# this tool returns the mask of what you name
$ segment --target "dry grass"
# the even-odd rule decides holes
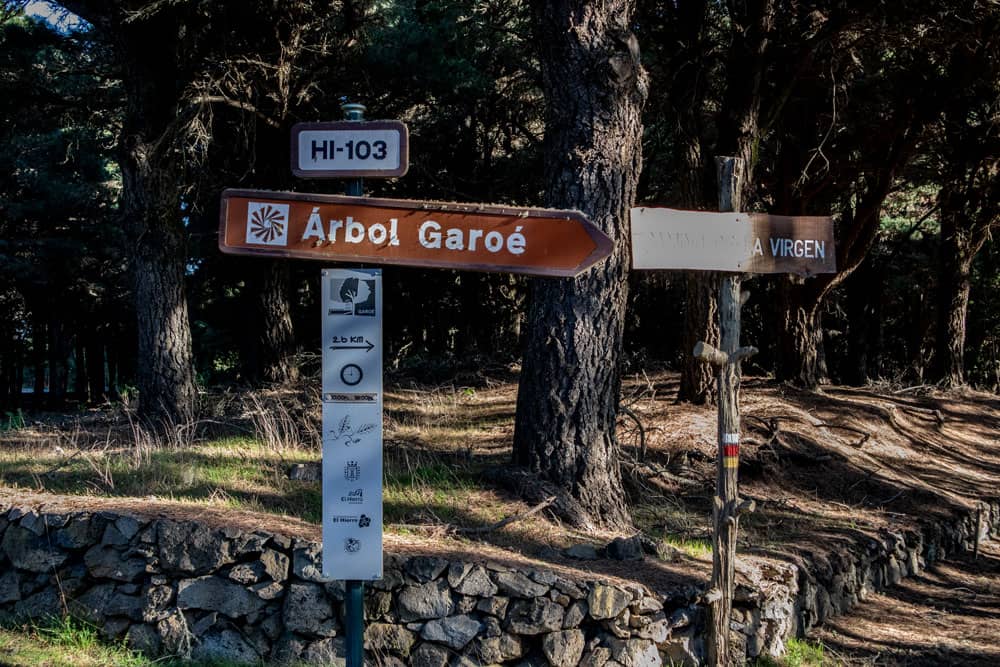
[[[744,442],[741,471],[742,494],[757,500],[759,510],[741,521],[740,550],[756,558],[785,560],[892,526],[908,525],[929,514],[943,515],[970,506],[976,493],[990,495],[1000,482],[1000,400],[987,394],[899,393],[832,387],[817,395],[751,379],[743,385]],[[319,521],[320,485],[287,480],[290,464],[317,461],[320,449],[320,405],[317,393],[273,391],[219,396],[202,411],[209,418],[163,435],[144,431],[125,410],[68,417],[55,415],[0,433],[0,481],[9,487],[61,493],[126,498],[155,496],[213,508],[253,510]],[[476,386],[392,387],[386,392],[384,505],[387,531],[408,548],[482,549],[487,545],[576,567],[581,563],[553,557],[551,550],[582,542],[603,546],[614,534],[581,534],[542,512],[484,535],[464,536],[455,528],[488,526],[529,506],[483,481],[482,470],[509,461],[517,385],[509,382]],[[703,576],[710,561],[710,500],[715,477],[715,409],[675,404],[676,376],[639,374],[626,381],[622,401],[631,411],[619,423],[624,474],[637,528],[666,545],[672,563],[648,562],[641,567],[603,563],[586,566],[651,582]]]

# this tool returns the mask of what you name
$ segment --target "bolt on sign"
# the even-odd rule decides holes
[[[219,245],[223,253],[502,272],[553,277],[573,277],[609,255],[612,248],[610,239],[578,211],[516,208],[486,205],[369,198],[250,190],[225,190],[222,197]]]
[[[807,276],[825,273],[837,273],[832,218],[816,216],[782,216],[748,213],[686,211],[663,208],[636,207],[631,209],[631,229],[633,269],[667,269],[719,271],[745,273],[789,273]]]
[[[291,131],[291,170],[297,177],[310,178],[380,177],[384,178],[404,176],[408,169],[408,130],[405,124],[397,120],[383,121],[344,121],[295,124]]]
[[[344,580],[376,580],[382,578],[382,407],[382,277],[379,269],[328,269],[322,271],[321,301],[323,310],[322,330],[323,454],[322,459],[323,573],[325,577]]]

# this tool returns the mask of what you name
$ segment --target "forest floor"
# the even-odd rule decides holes
[[[615,536],[634,534],[634,529],[598,534],[575,531],[542,511],[497,529],[477,532],[530,507],[490,481],[489,471],[510,460],[517,378],[499,373],[496,377],[468,376],[453,384],[426,386],[401,377],[388,386],[385,403],[385,547],[390,552],[420,552],[545,565],[575,576],[631,579],[657,590],[704,582],[711,567],[710,502],[715,482],[715,408],[675,404],[677,376],[670,374],[632,376],[624,385],[622,402],[636,418],[625,415],[619,426],[627,491],[637,529],[660,544],[663,557],[634,562],[571,559],[561,550],[584,542],[599,549]],[[756,500],[757,511],[741,519],[739,577],[750,576],[776,562],[788,562],[839,548],[845,542],[970,510],[981,497],[1000,497],[1000,396],[969,391],[946,393],[923,387],[905,389],[828,387],[814,394],[762,379],[745,379],[742,396],[741,495]],[[139,497],[146,511],[249,524],[319,538],[320,484],[288,479],[289,466],[319,459],[319,394],[276,390],[251,394],[223,393],[204,397],[204,420],[180,430],[166,442],[142,430],[121,407],[66,414],[32,414],[0,433],[0,494],[26,496],[34,493],[51,505],[128,507]],[[849,616],[832,620],[816,636],[828,650],[822,664],[1000,664],[1000,548],[987,544],[976,562],[953,558],[864,604]]]

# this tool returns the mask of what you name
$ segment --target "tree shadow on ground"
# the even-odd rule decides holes
[[[819,641],[844,665],[952,666],[980,666],[1000,664],[1000,590],[996,585],[1000,569],[1000,545],[991,542],[977,560],[970,554],[957,555],[935,565],[919,575],[902,581],[899,585],[881,594],[872,596],[867,603],[850,615],[831,619],[812,633],[812,638]]]

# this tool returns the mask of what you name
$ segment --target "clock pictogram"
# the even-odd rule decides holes
[[[340,375],[341,380],[348,386],[354,386],[360,383],[363,377],[363,373],[361,367],[356,364],[350,363],[352,364],[347,364],[341,368]]]

